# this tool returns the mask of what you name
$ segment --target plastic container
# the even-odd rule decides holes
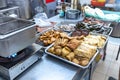
[[[93,6],[97,6],[101,7],[105,6],[105,2],[99,2],[96,0],[91,0],[92,7]]]

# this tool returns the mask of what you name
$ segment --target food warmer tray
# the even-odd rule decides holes
[[[52,27],[50,28],[49,28],[41,32],[36,34],[36,42],[35,43],[43,47],[44,48],[48,47],[50,45],[46,46],[45,46],[43,42],[39,40],[39,37],[46,32],[52,30],[57,30]]]
[[[90,65],[94,60],[97,55],[98,55],[99,51],[97,48],[96,52],[89,62],[88,65],[85,66],[79,65],[75,63],[61,57],[53,54],[49,52],[48,53],[48,49],[54,45],[55,44],[52,44],[45,49],[45,53],[54,57],[68,63],[78,67],[81,68],[83,68],[84,69],[89,67]]]
[[[21,19],[8,17],[4,17],[0,18],[0,19],[2,23],[0,25],[0,56],[4,57],[8,57],[15,53],[16,53],[30,45],[35,42],[35,33],[36,31],[34,25],[35,27],[35,23],[31,21]]]

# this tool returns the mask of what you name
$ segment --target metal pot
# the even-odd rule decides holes
[[[0,24],[0,56],[5,57],[7,57],[22,50],[23,49],[35,42],[35,38],[36,30],[34,26],[35,26],[34,22],[32,22],[24,20],[12,18],[7,17],[3,17],[1,22],[4,22]]]
[[[76,19],[80,18],[80,11],[79,10],[71,9],[72,10],[67,10],[66,13],[66,15],[65,15],[67,19]]]
[[[0,0],[0,8],[8,7],[7,6],[7,1],[5,0]]]

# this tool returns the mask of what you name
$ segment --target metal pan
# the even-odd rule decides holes
[[[112,33],[113,29],[112,27],[108,27],[110,28],[105,28],[103,32],[103,33],[100,34],[109,35]]]
[[[61,57],[56,55],[49,52],[48,53],[48,49],[52,47],[54,44],[52,44],[45,49],[45,53],[47,53],[47,54],[52,56],[63,61],[73,65],[79,67],[79,68],[83,68],[84,69],[89,67],[91,63],[92,63],[99,52],[99,50],[96,51],[96,52],[89,62],[86,66],[79,65],[75,63]]]
[[[42,48],[45,48],[49,46],[50,45],[46,46],[45,46],[43,42],[38,39],[41,35],[48,31],[52,30],[56,30],[58,29],[51,27],[53,28],[49,28],[44,31],[40,33],[36,34],[36,44],[38,44],[42,46],[44,47]],[[66,33],[69,35],[69,33],[67,31]]]
[[[113,30],[113,28],[111,27],[109,27],[110,29],[109,33],[106,35],[111,35],[111,34]]]
[[[48,47],[46,46],[45,46],[43,42],[39,40],[39,37],[43,34],[48,31],[53,30],[53,28],[49,28],[41,32],[36,34],[36,42],[35,43],[40,45],[44,48]]]
[[[112,27],[106,28],[103,27],[101,30],[97,31],[92,31],[93,33],[97,33],[105,35],[110,35],[112,33],[113,29]]]

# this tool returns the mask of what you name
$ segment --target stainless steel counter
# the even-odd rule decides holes
[[[71,21],[75,22],[78,21],[82,21],[83,19],[83,17],[81,15],[79,19],[73,20],[62,18],[58,17],[60,16],[58,15],[55,16],[50,18],[49,21],[56,22],[67,21]]]
[[[89,74],[88,69],[82,69],[78,67],[77,67],[65,62],[51,56],[46,54],[44,54],[44,56],[30,67],[21,74],[15,79],[13,80],[81,80],[81,78],[85,78],[87,77],[83,77],[87,74]],[[5,80],[7,79],[3,79],[3,76],[0,76],[0,80]],[[87,78],[86,80],[88,80],[88,77]],[[90,75],[86,75],[88,76]]]
[[[41,60],[37,62],[37,63],[30,68],[21,75],[14,80],[73,80],[73,79],[78,72],[79,70],[79,68],[71,65],[62,61],[51,56],[46,55],[44,56],[43,56]]]

